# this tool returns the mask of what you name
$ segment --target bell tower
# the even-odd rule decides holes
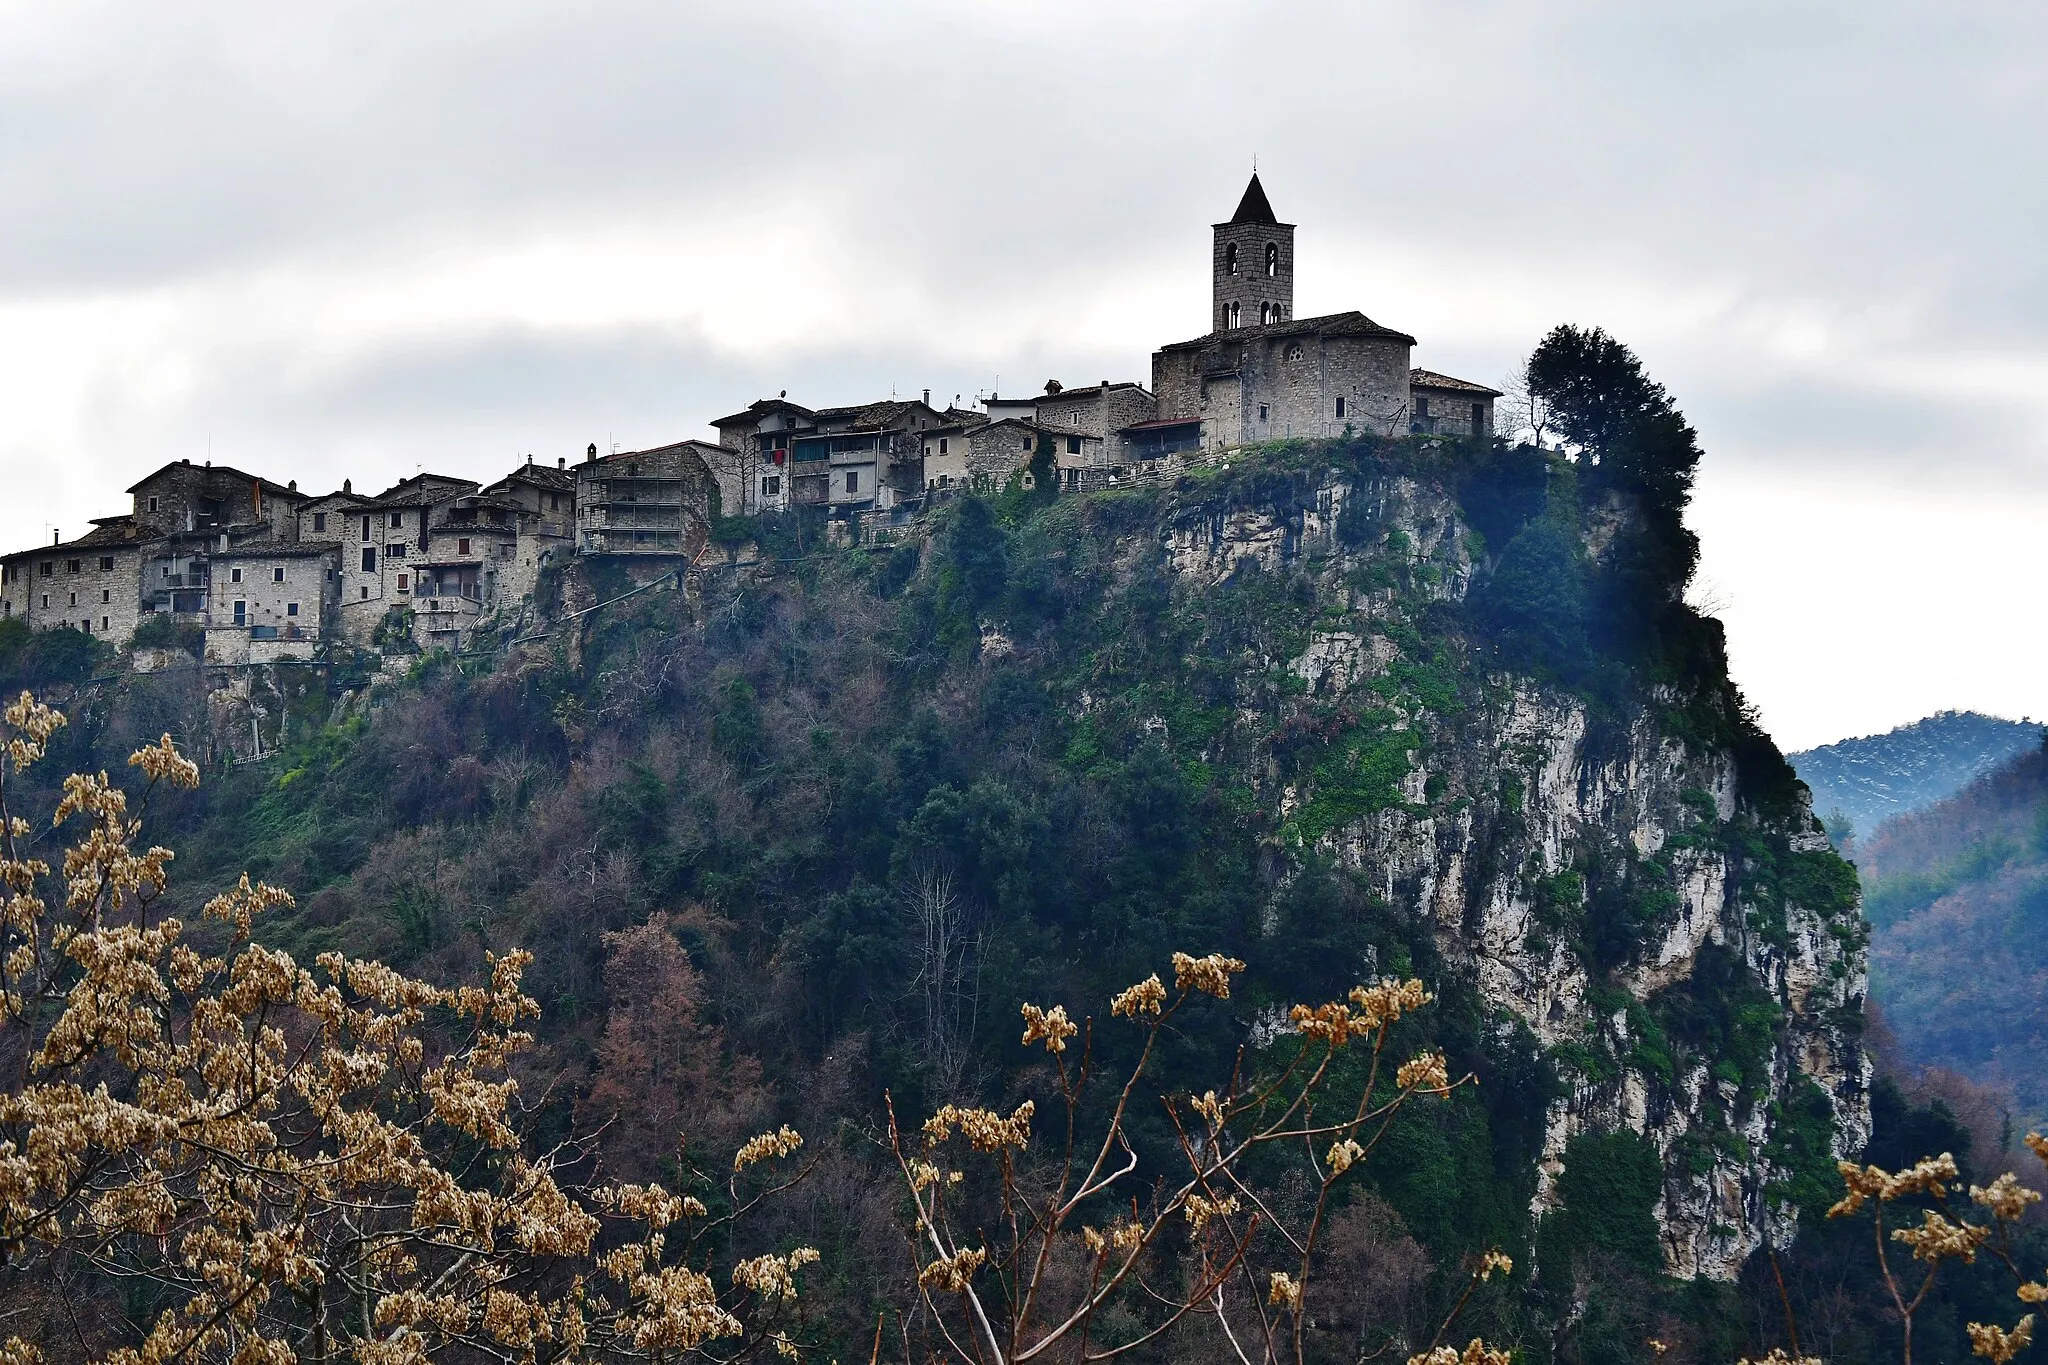
[[[1223,332],[1293,319],[1294,225],[1278,222],[1255,171],[1230,221],[1214,225],[1212,330]]]

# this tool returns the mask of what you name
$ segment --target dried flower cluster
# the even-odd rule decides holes
[[[764,1160],[786,1157],[801,1147],[803,1139],[797,1131],[784,1124],[777,1131],[762,1133],[748,1140],[735,1153],[733,1169],[737,1172]]]
[[[695,1244],[664,1231],[707,1212],[702,1201],[651,1185],[565,1187],[561,1173],[585,1155],[571,1143],[535,1157],[521,1143],[525,1113],[512,1064],[533,1042],[522,1026],[539,1012],[522,988],[528,953],[489,954],[487,982],[444,989],[374,963],[323,953],[310,968],[253,940],[257,920],[292,897],[246,877],[201,912],[227,927],[228,950],[215,957],[188,943],[182,922],[156,913],[173,854],[134,846],[143,822],[105,774],[70,776],[52,818],[74,835],[59,872],[22,852],[33,826],[7,806],[8,778],[41,759],[64,717],[25,694],[6,708],[0,786],[0,1025],[26,1060],[24,1079],[0,1098],[0,1246],[17,1272],[60,1257],[84,1273],[147,1278],[164,1307],[145,1325],[139,1344],[105,1356],[119,1365],[228,1360],[240,1365],[346,1357],[377,1365],[412,1365],[445,1350],[490,1359],[691,1351],[720,1339],[744,1346],[743,1301],[768,1311],[795,1298],[794,1271],[817,1257],[809,1248],[741,1263],[727,1302],[704,1271],[679,1263]],[[200,772],[166,737],[130,758],[148,788],[197,786]],[[789,1128],[750,1143],[751,1160],[791,1152],[800,1140]],[[0,1352],[10,1364],[38,1359],[34,1346],[12,1340]]]
[[[1739,1365],[1825,1365],[1819,1358],[1789,1355],[1783,1348],[1775,1348],[1767,1354],[1754,1359],[1744,1358]]]
[[[1967,1326],[1974,1354],[1985,1358],[1997,1365],[2006,1365],[2017,1353],[2031,1342],[2034,1317],[2030,1314],[2024,1317],[2009,1331],[2000,1330],[1997,1326],[1972,1323]]]
[[[1166,998],[1166,988],[1156,973],[1115,995],[1112,1002],[1112,1016],[1137,1018],[1140,1014],[1159,1015]]]
[[[1078,1033],[1078,1027],[1070,1022],[1064,1006],[1055,1006],[1049,1012],[1027,1002],[1020,1008],[1026,1026],[1021,1043],[1026,1046],[1043,1041],[1049,1052],[1057,1053],[1065,1051],[1066,1040]]]
[[[1486,1346],[1482,1340],[1474,1338],[1462,1352],[1450,1346],[1438,1347],[1428,1352],[1409,1357],[1408,1365],[1510,1365],[1511,1353]]]
[[[1011,1148],[1022,1150],[1029,1142],[1030,1122],[1035,1109],[1034,1101],[1026,1100],[1007,1118],[987,1109],[945,1105],[926,1122],[925,1131],[929,1140],[935,1143],[947,1142],[956,1130],[966,1138],[976,1151],[996,1152]]]
[[[1184,992],[1197,991],[1221,999],[1230,999],[1230,975],[1244,971],[1245,963],[1237,959],[1214,953],[1198,958],[1177,951],[1171,958],[1176,988]]]

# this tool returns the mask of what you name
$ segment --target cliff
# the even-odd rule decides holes
[[[1287,858],[1326,854],[1366,879],[1386,905],[1429,926],[1446,963],[1472,980],[1495,1027],[1525,1026],[1558,1063],[1565,1085],[1545,1111],[1533,1213],[1553,1207],[1573,1137],[1624,1130],[1650,1137],[1665,1167],[1655,1215],[1669,1272],[1729,1279],[1760,1244],[1791,1240],[1786,1187],[1814,1154],[1790,1114],[1826,1114],[1828,1155],[1850,1156],[1868,1139],[1868,1065],[1857,1043],[1865,981],[1862,931],[1846,872],[1795,792],[1774,811],[1746,794],[1735,746],[1688,737],[1674,719],[1687,704],[1733,702],[1725,672],[1670,680],[1618,704],[1494,664],[1468,610],[1475,586],[1501,567],[1462,510],[1449,477],[1369,467],[1307,469],[1281,492],[1250,478],[1212,489],[1189,483],[1161,509],[1159,531],[1180,594],[1207,599],[1255,577],[1312,583],[1319,610],[1257,666],[1297,683],[1275,714],[1236,728],[1242,756]],[[1262,724],[1277,733],[1334,721],[1350,730],[1328,747],[1337,759],[1284,771],[1253,737]],[[1697,1006],[1733,1013],[1768,1001],[1768,1039],[1702,1031]],[[1368,752],[1383,763],[1382,790],[1359,802],[1356,783]],[[1581,540],[1597,562],[1598,531]]]

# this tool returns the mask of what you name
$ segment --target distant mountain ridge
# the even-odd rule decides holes
[[[1838,812],[1847,817],[1857,839],[1867,839],[1885,819],[1929,807],[1952,796],[1977,777],[2042,744],[2043,726],[2027,720],[2015,721],[1968,711],[1945,711],[1881,735],[1852,738],[1787,756],[1812,793],[1812,809],[1826,820]]]

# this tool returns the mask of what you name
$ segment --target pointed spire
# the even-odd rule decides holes
[[[1252,224],[1277,224],[1277,220],[1255,169],[1235,213],[1229,221],[1231,225]]]

